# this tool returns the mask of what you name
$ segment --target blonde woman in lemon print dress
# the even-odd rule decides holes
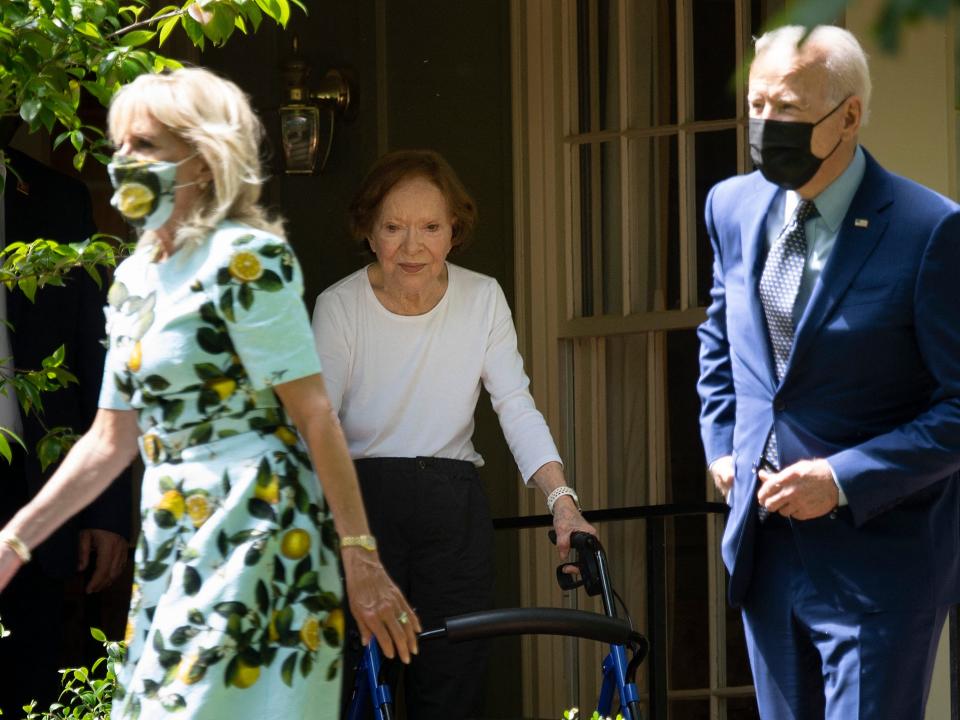
[[[139,450],[145,466],[135,576],[126,641],[128,648],[112,710],[114,720],[176,717],[194,719],[334,718],[338,713],[343,619],[337,553],[341,556],[353,614],[367,639],[374,633],[387,652],[408,662],[416,647],[417,617],[383,569],[370,533],[345,443],[328,401],[304,306],[300,268],[278,225],[266,219],[260,207],[259,126],[245,96],[233,83],[197,68],[141,77],[117,93],[108,116],[110,135],[118,149],[109,167],[116,208],[142,232],[137,250],[118,267],[106,310],[109,347],[98,416],[41,493],[0,531],[0,588],[59,524],[94,499]]]

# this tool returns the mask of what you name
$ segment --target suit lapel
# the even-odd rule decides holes
[[[765,256],[766,230],[766,217],[778,190],[776,186],[764,181],[760,181],[754,212],[743,218],[740,224],[740,232],[746,277],[746,295],[753,328],[753,336],[761,339],[763,350],[761,354],[767,370],[766,377],[770,378],[771,389],[776,385],[774,364],[770,348],[766,322],[759,294],[759,283]]]
[[[886,172],[867,154],[867,163],[862,181],[842,222],[836,242],[825,267],[813,290],[806,308],[800,320],[787,370],[787,375],[809,347],[815,334],[831,313],[850,285],[886,230],[888,220],[882,212],[893,200]]]

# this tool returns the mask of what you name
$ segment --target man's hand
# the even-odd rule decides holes
[[[94,571],[86,587],[86,593],[98,592],[109,586],[122,572],[126,563],[128,554],[128,543],[126,539],[116,533],[99,529],[85,529],[80,531],[78,547],[78,571],[83,572],[89,566],[91,552],[96,555],[96,559]]]
[[[710,465],[709,472],[715,485],[722,495],[726,499],[733,485],[735,471],[732,454],[717,459]]]
[[[839,494],[830,466],[825,459],[802,460],[776,473],[760,470],[759,475],[761,485],[758,495],[758,502],[770,511],[797,520],[808,520],[825,515],[838,506]]]

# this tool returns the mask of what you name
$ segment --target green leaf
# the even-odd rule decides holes
[[[244,564],[248,567],[253,567],[259,563],[263,554],[263,545],[260,543],[254,543],[247,551],[244,558]]]
[[[205,43],[202,25],[185,13],[180,19],[183,28],[191,42],[202,50]]]
[[[201,631],[198,628],[188,625],[177,627],[170,636],[170,642],[174,645],[182,645],[195,636]]]
[[[278,243],[270,243],[262,246],[257,252],[262,256],[268,258],[276,258],[286,253],[287,249],[285,245]]]
[[[169,510],[155,510],[153,514],[154,520],[159,527],[167,529],[176,527],[178,523],[176,517]]]
[[[210,324],[218,328],[222,326],[222,322],[216,311],[215,306],[213,302],[207,302],[200,306],[198,311],[201,318],[205,323]]]
[[[239,670],[239,657],[233,656],[225,667],[224,676],[224,685],[229,686],[232,684]]]
[[[19,280],[17,284],[19,289],[26,295],[31,302],[35,302],[35,296],[37,288],[37,279],[34,277],[27,277]]]
[[[227,621],[226,634],[235,640],[239,640],[242,635],[242,616],[235,613],[228,616]]]
[[[325,627],[323,630],[323,637],[326,644],[332,647],[340,647],[340,638],[336,629],[332,627]]]
[[[200,379],[205,380],[221,379],[223,377],[223,373],[221,369],[212,363],[198,363],[194,365],[194,372]]]
[[[238,299],[243,309],[248,310],[251,308],[254,301],[254,292],[249,284],[243,283],[238,292]]]
[[[153,374],[145,378],[144,382],[152,391],[157,392],[165,390],[170,387],[170,382],[160,375]]]
[[[255,283],[258,289],[273,292],[282,289],[284,284],[280,277],[275,272],[266,269],[261,276]]]
[[[203,25],[204,33],[217,45],[222,45],[232,34],[236,27],[235,22],[236,12],[230,5],[217,3],[219,4],[210,4],[208,7],[212,14],[211,20]]]
[[[248,611],[247,607],[244,603],[237,601],[225,601],[216,604],[214,607],[214,611],[225,617],[235,614],[242,616],[246,615]]]
[[[2,432],[0,432],[0,455],[6,460],[9,465],[12,461],[12,452],[8,441]]]
[[[28,99],[20,106],[20,117],[26,122],[32,124],[37,118],[42,108],[42,103],[36,99]]]
[[[165,423],[173,423],[181,415],[185,405],[184,401],[180,399],[169,401],[164,401],[162,404],[162,416]]]
[[[102,38],[97,26],[90,22],[85,21],[77,23],[72,27],[74,31],[91,38],[98,40]]]
[[[197,333],[197,341],[201,348],[208,353],[216,355],[226,352],[230,347],[228,338],[225,334],[212,329],[208,327],[201,327]]]
[[[258,466],[256,481],[257,485],[261,487],[265,487],[270,484],[273,474],[272,469],[267,458],[263,457]]]
[[[184,570],[184,591],[187,595],[192,596],[198,592],[202,583],[201,577],[198,571],[193,566],[186,566]]]
[[[107,638],[103,631],[97,628],[91,627],[90,632],[92,637],[99,642],[103,643],[107,643]]]
[[[87,150],[83,150],[76,153],[73,158],[73,166],[78,172],[82,171],[84,165],[86,160],[87,154]]]
[[[180,694],[173,694],[171,695],[166,695],[161,698],[161,704],[166,711],[175,712],[186,708],[186,701]]]
[[[221,296],[219,303],[220,310],[224,317],[231,322],[235,322],[235,319],[233,307],[233,290],[229,286]]]
[[[258,609],[263,616],[268,612],[270,606],[269,599],[269,593],[266,585],[262,580],[258,580],[256,588],[256,598]]]
[[[281,678],[286,685],[292,687],[294,673],[295,671],[298,657],[298,653],[292,653],[284,662],[281,668]]]
[[[254,517],[265,520],[276,522],[276,513],[269,503],[259,498],[251,498],[248,502],[248,512]]]
[[[159,32],[159,46],[162,46],[174,28],[175,28],[179,21],[178,16],[174,16],[162,21],[158,24]]]
[[[307,678],[313,668],[314,661],[312,656],[308,653],[304,653],[301,660],[300,664],[300,668],[301,676]]]
[[[155,37],[156,32],[144,30],[135,30],[122,35],[119,42],[120,45],[126,47],[138,47],[147,43]]]
[[[211,424],[206,422],[195,427],[191,432],[188,441],[189,445],[203,445],[211,439],[213,431]]]

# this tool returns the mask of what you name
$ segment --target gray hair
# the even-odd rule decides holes
[[[146,112],[193,149],[211,170],[212,182],[204,191],[199,202],[177,231],[174,241],[177,248],[189,243],[199,244],[223,219],[235,220],[283,236],[281,223],[269,220],[259,202],[263,181],[259,152],[263,129],[246,96],[236,84],[202,68],[192,67],[168,72],[142,75],[118,91],[112,100],[108,115],[109,134],[115,142],[137,115]],[[139,241],[143,247],[155,243],[153,233],[145,232]]]
[[[871,82],[867,55],[854,35],[846,29],[828,25],[817,26],[811,30],[799,24],[777,28],[764,34],[755,40],[755,58],[771,51],[796,53],[800,45],[811,43],[821,52],[828,78],[825,98],[832,104],[838,104],[853,94],[861,99],[862,111],[861,124],[866,124],[870,111]]]

